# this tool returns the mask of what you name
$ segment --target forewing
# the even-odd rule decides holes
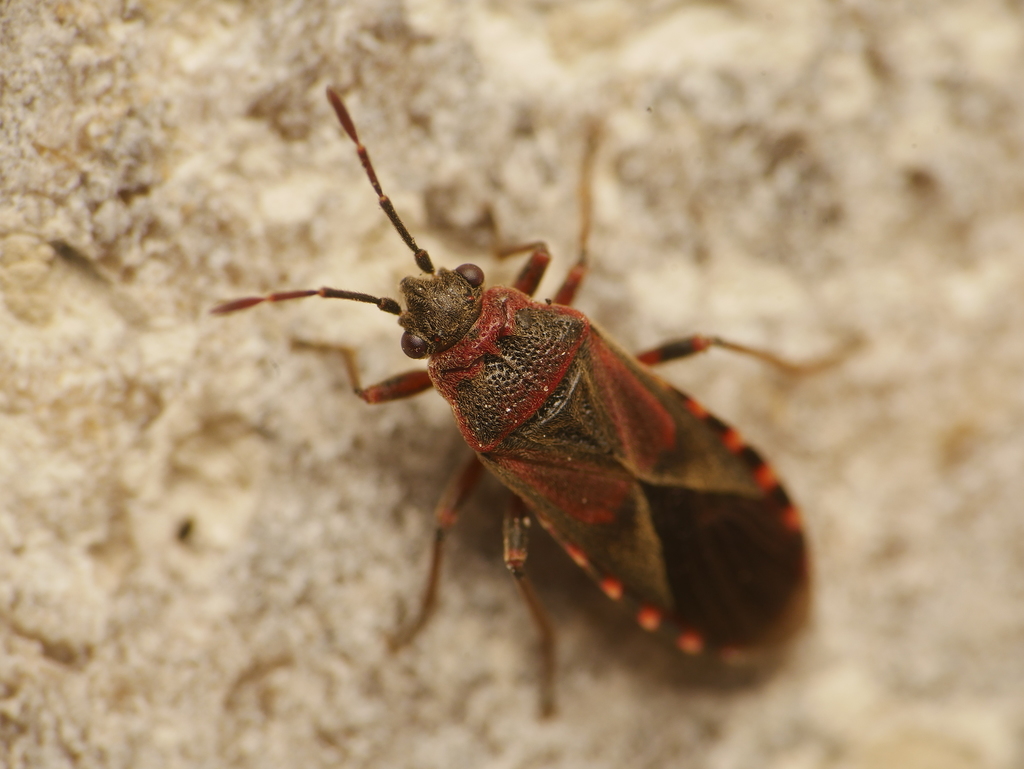
[[[805,610],[808,585],[806,546],[797,513],[767,465],[730,429],[687,397],[653,375],[596,333],[590,338],[549,403],[499,450],[481,456],[487,466],[526,502],[576,560],[596,577],[613,597],[620,592],[640,603],[644,624],[673,626],[688,648],[741,648],[782,638],[799,623]]]
[[[805,542],[801,531],[786,524],[784,509],[773,494],[760,499],[674,487],[642,484],[654,528],[658,535],[678,624],[699,634],[706,645],[715,648],[743,648],[783,638],[800,623],[805,610],[808,582]]]
[[[602,410],[617,438],[616,457],[639,479],[657,484],[757,497],[763,493],[742,458],[725,445],[702,412],[697,413],[689,406],[692,402],[616,346],[596,327],[592,327],[589,345],[580,353],[592,381],[593,401]]]
[[[485,466],[520,497],[580,565],[588,568],[598,580],[608,577],[621,581],[637,600],[671,611],[674,602],[661,555],[661,543],[640,484],[612,459],[578,459],[570,463],[552,463],[550,457],[522,455],[516,456],[488,454],[480,456]]]

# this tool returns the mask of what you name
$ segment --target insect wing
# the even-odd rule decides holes
[[[806,545],[796,512],[766,464],[731,429],[621,351],[592,325],[585,345],[546,405],[495,451],[481,456],[486,466],[522,498],[577,562],[589,571],[614,598],[624,594],[641,605],[639,619],[646,628],[666,626],[686,649],[740,649],[781,639],[799,624],[805,610],[808,584]]]

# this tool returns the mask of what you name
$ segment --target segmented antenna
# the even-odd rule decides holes
[[[426,250],[419,248],[399,216],[390,200],[383,192],[366,149],[359,140],[354,124],[338,93],[333,88],[327,88],[327,96],[344,130],[355,144],[358,155],[369,180],[378,196],[380,205],[405,243],[413,253],[416,264],[423,272],[434,274],[434,268]],[[214,307],[210,312],[214,314],[226,314],[246,309],[265,302],[278,302],[317,296],[324,298],[338,298],[373,304],[381,311],[396,315],[401,315],[401,307],[396,300],[386,297],[379,297],[357,292],[324,287],[319,289],[299,290],[273,293],[257,297],[246,297],[230,301]]]
[[[278,302],[315,296],[352,300],[376,305],[381,311],[400,316],[401,308],[396,300],[385,297],[377,297],[362,293],[325,287],[319,289],[299,290],[273,293],[258,297],[246,297],[230,301],[217,306],[210,310],[210,314],[225,314],[249,308],[264,302]]]
[[[345,131],[354,143],[362,165],[371,184],[378,196],[379,204],[407,246],[413,253],[416,264],[424,272],[433,274],[435,270],[427,251],[418,246],[400,218],[391,201],[383,192],[365,146],[359,140],[355,126],[339,94],[329,86],[326,90],[327,97]]]

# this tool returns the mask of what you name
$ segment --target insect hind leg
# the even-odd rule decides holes
[[[555,677],[555,635],[552,623],[524,570],[527,554],[528,532],[530,517],[521,499],[513,497],[503,522],[503,539],[504,561],[513,577],[540,636],[541,667],[541,690],[540,711],[541,717],[549,717],[555,713],[554,681]]]

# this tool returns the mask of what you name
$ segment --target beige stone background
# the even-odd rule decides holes
[[[0,17],[0,765],[12,767],[706,767],[710,769],[1009,769],[1024,765],[1024,14],[1021,0],[589,0],[355,0],[351,1],[2,0]],[[214,319],[206,311],[220,300],[273,289],[328,285],[392,295],[413,261],[389,227],[322,95],[328,83],[343,90],[384,183],[415,234],[443,265],[479,261],[492,281],[508,281],[518,267],[488,258],[495,223],[506,242],[546,237],[557,258],[540,293],[550,295],[572,258],[577,222],[575,189],[585,125],[597,116],[605,123],[595,176],[594,267],[578,305],[635,350],[699,330],[810,359],[863,340],[840,366],[799,380],[722,352],[666,367],[665,374],[761,446],[805,510],[816,567],[815,620],[777,671],[753,683],[703,675],[622,615],[539,534],[530,564],[560,632],[559,717],[538,722],[534,633],[500,560],[500,489],[485,483],[453,535],[438,616],[412,647],[391,656],[384,639],[415,606],[427,564],[434,499],[466,450],[435,394],[371,409],[350,394],[333,342],[357,346],[368,382],[406,368],[393,318],[361,305],[313,300]]]

